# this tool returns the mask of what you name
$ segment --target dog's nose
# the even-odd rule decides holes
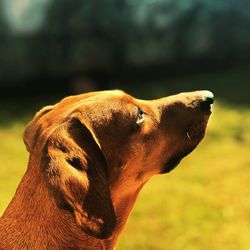
[[[205,112],[207,112],[211,113],[211,105],[214,101],[214,96],[212,92],[205,90],[204,91],[200,91],[201,99],[201,101],[200,105],[201,109]]]
[[[213,104],[214,100],[214,95],[211,91],[205,90],[203,91],[201,91],[202,101],[203,101],[209,104]]]

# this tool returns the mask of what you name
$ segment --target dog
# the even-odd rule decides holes
[[[13,198],[0,220],[0,249],[114,249],[119,236],[122,231],[141,189],[153,175],[167,173],[176,167],[183,157],[189,154],[198,144],[204,136],[208,120],[211,113],[210,107],[213,102],[213,94],[208,91],[198,91],[178,94],[150,101],[137,99],[119,90],[110,90],[90,93],[67,97],[54,106],[48,106],[40,110],[26,128],[23,136],[27,150],[30,154],[27,170]]]

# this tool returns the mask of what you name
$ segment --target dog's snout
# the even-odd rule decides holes
[[[166,110],[165,111],[173,109],[178,110],[178,106],[180,111],[182,107],[188,107],[188,110],[194,109],[198,108],[198,109],[202,108],[203,111],[207,111],[210,112],[211,104],[215,103],[214,102],[214,95],[211,91],[205,90],[198,90],[198,91],[179,93],[181,94],[174,95],[156,100],[155,101],[156,105],[157,103],[157,108],[162,111]]]

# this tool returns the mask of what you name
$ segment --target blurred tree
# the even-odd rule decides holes
[[[201,0],[98,0],[28,0],[19,2],[19,10],[12,1],[3,0],[6,8],[0,8],[0,33],[1,39],[0,50],[1,54],[0,65],[0,84],[5,84],[9,82],[18,82],[41,78],[52,79],[71,79],[75,76],[84,76],[104,81],[113,77],[121,78],[138,75],[139,77],[158,76],[167,72],[183,72],[201,70],[209,68],[213,70],[218,66],[225,67],[249,62],[250,53],[250,33],[248,29],[250,22],[250,2],[246,0],[233,1],[223,0],[219,1]]]
[[[5,20],[3,16],[4,12],[3,14],[2,8],[0,8],[0,52],[1,58],[2,56],[1,62],[3,62],[5,57],[5,50],[4,50],[7,37],[7,29]],[[4,75],[3,74],[4,69],[3,64],[4,63],[1,63],[0,68],[0,76]]]

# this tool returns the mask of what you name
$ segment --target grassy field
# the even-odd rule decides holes
[[[235,102],[228,105],[229,101],[222,98],[216,101],[208,128],[206,137],[195,151],[181,162],[178,168],[169,174],[153,177],[142,191],[117,247],[118,250],[136,249],[193,250],[250,250],[250,123],[250,110],[246,104],[239,105]],[[29,113],[17,119],[10,119],[7,124],[0,123],[0,215],[9,202],[26,168],[28,157],[21,137],[25,123],[31,118]],[[2,119],[7,114],[0,114]],[[241,95],[246,95],[244,90]]]

